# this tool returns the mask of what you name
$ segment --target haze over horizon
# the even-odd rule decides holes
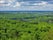
[[[0,0],[0,11],[53,11],[53,0]]]

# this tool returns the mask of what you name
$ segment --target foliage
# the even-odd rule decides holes
[[[29,12],[25,13],[16,13],[18,12],[14,13],[10,13],[6,12],[8,13],[4,12],[6,13],[3,12],[1,13],[0,14],[0,40],[53,40],[53,35],[52,37],[53,33],[53,13],[52,15],[53,12],[49,12],[51,13],[47,12],[45,13],[44,11],[43,14],[38,12],[32,13],[27,13]]]

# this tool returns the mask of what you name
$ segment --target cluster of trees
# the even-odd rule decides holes
[[[52,21],[53,21],[52,17],[53,17],[53,16],[51,17],[51,16],[44,16],[46,15],[42,16],[37,15],[36,17],[32,17],[32,19],[30,16],[26,17],[28,16],[24,17],[22,17],[20,16],[21,19],[25,18],[24,19],[28,20],[27,21],[22,20],[18,19],[20,17],[16,16],[16,18],[14,17],[12,17],[12,15],[15,15],[13,14],[11,15],[10,13],[8,16],[8,14],[5,15],[1,14],[0,19],[0,40],[53,40],[53,35],[52,37],[53,33],[53,22],[42,21],[45,20],[51,19],[50,20],[52,19]],[[31,20],[29,21],[28,21],[29,18]],[[17,15],[19,14],[15,14],[16,15]],[[20,13],[19,16],[20,15],[21,15]],[[24,15],[26,15],[25,13]],[[11,16],[9,17],[9,15]],[[49,17],[51,18],[47,18]],[[35,13],[34,14],[35,16]],[[22,15],[23,15],[24,14],[22,14]],[[4,16],[5,16],[5,17],[4,18]],[[33,20],[33,18],[34,18],[34,19]]]

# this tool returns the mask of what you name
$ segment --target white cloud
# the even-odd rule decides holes
[[[19,3],[23,6],[45,6],[49,3],[48,2],[42,1],[38,2],[40,3],[36,2],[33,3],[29,2],[21,2]]]
[[[9,4],[10,3],[16,2],[16,0],[8,0]]]
[[[42,5],[47,5],[49,3],[47,2],[42,1]]]
[[[14,0],[7,0],[7,2],[6,0],[7,4],[2,4],[4,8],[2,9],[5,10],[53,10],[53,4],[49,4],[48,2],[45,1],[37,2],[32,3],[34,2],[30,3],[32,2],[18,2]],[[0,2],[0,3],[4,3],[4,1]],[[0,4],[0,6],[1,6],[1,5]],[[5,6],[7,7],[4,7]]]
[[[8,0],[8,4],[5,6],[13,7],[17,7],[21,5],[21,3],[20,2],[16,2],[16,0]]]
[[[0,0],[0,6],[11,6],[13,3],[14,2],[16,1],[14,0]]]
[[[41,1],[41,3],[35,3],[32,5],[43,5],[41,6],[46,5],[49,3],[47,2]]]
[[[13,7],[17,7],[21,6],[20,2],[16,2],[14,6],[13,4]]]
[[[0,3],[5,3],[5,1],[1,0],[0,1]]]
[[[0,0],[0,6],[9,6],[11,4],[6,2],[8,1],[3,0]]]
[[[44,4],[44,6],[48,4],[48,2],[42,1],[40,3],[36,3],[36,2],[32,4],[29,2],[16,2],[16,0],[7,0],[7,4],[3,4],[3,6],[15,7],[22,6],[20,5],[25,6],[31,6],[29,5],[33,6],[34,4],[34,6],[41,5],[43,6]],[[0,2],[0,3],[4,3],[4,0]]]

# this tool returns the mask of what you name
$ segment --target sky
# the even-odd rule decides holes
[[[0,0],[0,11],[53,11],[53,0]]]

